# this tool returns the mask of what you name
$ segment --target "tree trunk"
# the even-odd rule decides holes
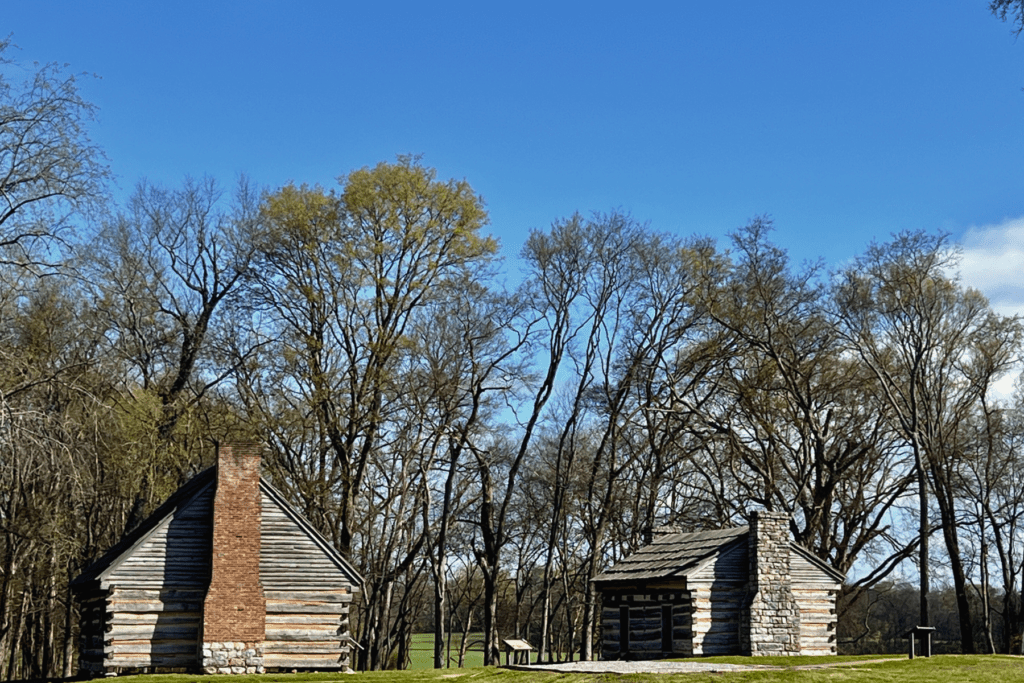
[[[540,640],[536,662],[539,664],[546,661],[551,662],[549,646],[550,634],[550,609],[549,568],[547,565],[542,580],[542,604],[541,606],[542,618]]]
[[[990,600],[988,563],[989,548],[985,535],[984,522],[979,523],[981,544],[980,555],[982,618],[988,654],[995,654],[996,651],[992,631]]]
[[[951,487],[946,478],[946,472],[932,459],[931,468],[942,525],[942,530],[954,583],[961,639],[961,654],[976,654],[973,629],[973,621],[967,594],[968,584],[961,551],[959,545],[956,517],[955,503]]]
[[[967,592],[967,580],[960,550],[954,520],[944,521],[943,531],[949,556],[954,583],[958,614],[958,620],[961,633],[961,650],[963,654],[976,654],[973,630],[973,622]]]
[[[69,582],[66,588],[66,602],[65,606],[63,639],[62,643],[63,657],[62,677],[66,679],[73,675],[74,641],[74,602]]]
[[[485,592],[484,609],[484,666],[496,666],[500,664],[500,652],[498,646],[497,619],[497,571],[483,571]]]
[[[464,627],[462,631],[460,645],[458,655],[458,662],[457,666],[461,669],[465,667],[465,657],[469,642],[469,635],[472,624],[472,610],[470,610],[467,617]]]
[[[55,649],[56,641],[55,634],[54,613],[57,607],[56,568],[56,558],[53,556],[47,581],[47,595],[40,625],[41,632],[40,637],[42,649],[40,665],[40,670],[43,677],[50,678],[55,676],[54,666],[55,662]]]
[[[445,668],[445,635],[446,589],[445,564],[443,556],[439,562],[435,573],[434,592],[434,619],[433,642],[433,668],[438,669]]]
[[[928,479],[919,445],[915,440],[913,444],[913,449],[915,453],[915,462],[919,484],[919,496],[920,532],[921,542],[919,551],[920,595],[920,613],[919,626],[930,626],[928,600],[930,572],[929,565],[929,540],[930,530],[928,518]]]
[[[9,650],[6,654],[8,663],[6,674],[6,679],[9,681],[24,677],[20,675],[21,673],[21,667],[17,656],[20,650],[20,644],[25,616],[25,609],[28,598],[28,594],[24,594],[17,607],[17,614],[10,624],[11,636],[9,643]],[[0,653],[0,657],[3,657],[4,653]]]

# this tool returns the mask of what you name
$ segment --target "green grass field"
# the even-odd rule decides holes
[[[779,669],[723,673],[601,675],[560,673],[537,671],[511,671],[494,667],[477,667],[461,669],[366,672],[353,675],[337,674],[268,674],[252,676],[221,676],[211,677],[175,674],[118,677],[119,683],[201,683],[207,679],[219,683],[317,683],[335,681],[347,683],[362,679],[366,683],[929,683],[950,681],[954,683],[1016,683],[1024,678],[1024,658],[1007,656],[971,656],[945,655],[912,660],[902,657],[894,657],[881,662],[867,660],[874,657],[762,658],[726,657],[705,659],[701,661],[778,666]],[[841,666],[817,669],[796,669],[799,665],[843,662]]]
[[[420,633],[412,636],[409,670],[432,669],[433,665],[433,635],[428,633]],[[469,640],[471,646],[466,653],[465,663],[466,667],[483,667],[482,633],[470,633]],[[450,659],[450,668],[456,668],[458,663],[458,650],[461,639],[461,634],[453,635]],[[504,653],[501,660],[504,661]]]
[[[422,633],[412,635],[410,658],[410,670],[433,669],[433,635],[428,633]],[[483,667],[483,652],[482,645],[478,642],[482,640],[483,633],[471,633],[469,639],[472,644],[476,640],[476,645],[467,650],[465,663],[467,667]],[[461,640],[461,634],[455,634],[452,639],[451,660],[450,666],[453,668],[457,667],[458,659],[458,650]]]

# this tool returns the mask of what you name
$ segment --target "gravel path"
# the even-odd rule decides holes
[[[668,674],[706,672],[718,673],[763,670],[779,670],[791,667],[786,667],[768,665],[712,663],[698,660],[676,661],[616,661],[579,661],[556,664],[543,664],[527,666],[517,666],[509,667],[519,670],[539,670],[561,672],[606,673],[626,674],[635,673],[663,673]],[[857,660],[804,665],[793,667],[795,669],[814,669],[893,661],[893,657],[886,659]]]
[[[546,664],[511,667],[520,670],[538,670],[562,672],[605,673],[627,674],[632,673],[665,673],[728,672],[775,669],[779,667],[759,665],[744,665],[695,661],[616,661],[580,661],[555,664]]]

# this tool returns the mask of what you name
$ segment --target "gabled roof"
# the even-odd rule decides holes
[[[685,579],[704,568],[714,559],[738,547],[746,547],[748,542],[749,526],[704,532],[656,534],[651,544],[643,547],[593,579],[596,583],[612,583],[672,579]],[[797,543],[791,542],[790,549],[839,582],[844,581],[844,576]]]
[[[704,565],[707,560],[737,545],[745,544],[748,528],[744,526],[730,529],[689,533],[657,534],[650,545],[645,546],[596,577],[593,581],[601,583],[674,578],[685,578],[691,571]]]
[[[842,583],[846,579],[845,575],[828,564],[816,556],[805,547],[794,542],[790,543],[791,550],[799,554],[809,562],[813,564],[838,582]]]
[[[210,467],[194,477],[181,487],[138,526],[126,535],[115,545],[71,582],[73,589],[84,589],[94,582],[102,582],[108,577],[141,546],[162,528],[165,522],[190,505],[216,483],[216,467]],[[359,573],[323,535],[318,532],[306,518],[292,507],[278,490],[261,477],[260,482],[260,491],[272,500],[284,513],[337,568],[354,587],[362,587],[363,579]]]
[[[359,573],[335,547],[300,513],[293,508],[286,500],[283,495],[267,481],[260,477],[260,490],[271,498],[293,522],[297,524],[327,557],[332,560],[337,567],[355,587],[363,588],[363,578]]]
[[[211,466],[191,479],[173,494],[146,519],[134,529],[125,535],[115,545],[71,582],[72,588],[83,587],[92,581],[101,580],[116,568],[153,534],[160,528],[163,523],[177,511],[187,506],[215,482],[216,468]]]

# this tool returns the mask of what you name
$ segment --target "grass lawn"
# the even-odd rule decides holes
[[[255,676],[219,676],[213,677],[179,674],[118,677],[119,683],[253,683],[353,682],[361,680],[365,683],[827,683],[927,683],[950,681],[954,683],[1015,683],[1024,679],[1024,658],[1007,656],[972,656],[945,655],[911,660],[896,656],[883,662],[869,662],[873,657],[818,657],[774,658],[716,657],[700,661],[778,666],[783,668],[772,670],[721,673],[602,675],[512,671],[491,667],[437,670],[429,669],[360,673],[355,675],[327,674],[267,674]],[[817,669],[795,669],[796,666],[831,663],[844,662],[842,666]]]
[[[429,633],[421,633],[412,635],[409,670],[432,669],[433,665],[433,635]],[[470,647],[467,651],[465,661],[467,667],[483,667],[483,633],[471,633],[469,637]],[[451,668],[456,668],[458,661],[458,649],[460,642],[461,634],[455,634],[452,639],[452,647],[450,655],[451,663]],[[502,662],[506,661],[504,651],[502,650]],[[532,655],[531,663],[536,656],[535,651]]]
[[[410,670],[433,669],[433,634],[427,633],[419,633],[412,636],[410,659]],[[466,653],[466,667],[483,667],[483,649],[481,643],[477,642],[475,646],[471,646]],[[461,634],[456,634],[452,637],[451,662],[451,667],[457,667],[458,659],[458,650],[461,640]],[[471,644],[475,641],[482,641],[483,633],[470,633],[469,640]]]

